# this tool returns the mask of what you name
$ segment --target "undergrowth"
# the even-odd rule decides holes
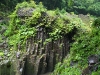
[[[87,67],[88,63],[87,61],[88,57],[88,56],[92,55],[96,55],[100,56],[100,45],[99,47],[100,43],[100,18],[98,18],[95,20],[94,21],[91,27],[91,31],[83,30],[78,31],[73,38],[74,42],[72,44],[71,42],[70,54],[64,59],[63,63],[58,63],[55,68],[54,73],[51,75],[79,75],[81,74],[83,69],[86,67]],[[92,72],[92,75],[99,75],[100,73],[100,65],[98,65],[99,69],[98,67],[98,71],[94,72]]]

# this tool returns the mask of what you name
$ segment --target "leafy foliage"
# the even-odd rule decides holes
[[[51,9],[49,10],[58,8],[60,9],[63,9],[69,11],[71,10],[73,5],[73,1],[71,0],[40,0],[42,1],[38,0],[34,0],[36,1],[36,3],[42,2],[45,7],[46,5],[47,9]]]
[[[57,66],[55,70],[53,75],[59,74],[62,75],[65,73],[67,74],[65,75],[70,75],[71,72],[71,75],[72,75],[73,72],[72,71],[76,71],[73,73],[77,73],[74,75],[80,75],[82,69],[87,65],[87,57],[94,54],[95,55],[100,55],[100,45],[99,47],[100,41],[100,26],[99,28],[100,22],[100,18],[97,18],[93,23],[91,29],[91,31],[83,30],[79,30],[75,36],[73,38],[74,41],[71,45],[70,53],[68,58],[65,59],[63,63],[59,65],[59,63]],[[100,73],[100,69],[99,68],[97,72],[93,72],[92,75],[98,75]],[[73,66],[70,65],[72,61],[76,62],[76,65],[75,62]],[[73,67],[73,70],[70,68]],[[76,72],[79,70],[80,72]],[[79,66],[76,66],[77,65]],[[75,70],[74,69],[75,67]]]
[[[14,46],[15,51],[18,45],[18,44],[22,43],[21,44],[24,48],[25,44],[25,40],[26,42],[27,38],[34,37],[37,33],[39,27],[41,27],[45,28],[45,31],[48,31],[49,38],[48,39],[58,40],[56,39],[63,37],[61,36],[65,35],[70,32],[75,28],[79,28],[81,23],[80,19],[79,18],[75,19],[74,19],[73,15],[74,17],[74,13],[70,19],[70,16],[67,16],[67,13],[60,11],[62,12],[58,11],[60,10],[58,9],[54,11],[48,10],[45,8],[44,7],[42,4],[43,3],[39,3],[37,6],[34,1],[30,2],[24,2],[20,4],[19,3],[16,7],[16,9],[9,17],[11,18],[9,24],[9,26],[6,32],[5,33],[6,37],[7,36],[9,40],[9,42],[8,42],[10,46]],[[22,8],[33,8],[34,10],[31,16],[24,16],[24,18],[20,18],[22,17],[18,15],[18,10]]]
[[[54,9],[58,8],[62,10],[63,9],[67,11],[68,12],[75,12],[77,14],[84,14],[91,13],[93,15],[98,15],[99,16],[100,15],[99,12],[100,5],[99,0],[34,0],[38,3],[39,2],[43,2],[43,5],[47,7],[47,9]]]
[[[11,49],[9,50],[17,50],[19,44],[20,44],[22,48],[20,49],[25,50],[25,43],[27,39],[31,37],[35,37],[38,31],[38,28],[42,27],[43,28],[48,32],[48,36],[50,36],[45,40],[44,44],[51,41],[52,40],[56,40],[60,38],[62,38],[62,36],[66,35],[72,31],[73,31],[74,28],[78,29],[78,33],[73,37],[74,42],[71,45],[70,57],[64,60],[63,64],[59,63],[56,68],[54,72],[54,75],[60,74],[61,75],[68,75],[72,74],[79,75],[83,67],[79,67],[85,65],[86,65],[86,59],[89,55],[94,54],[99,54],[100,52],[100,46],[99,48],[100,41],[99,37],[100,37],[99,25],[100,23],[99,18],[95,20],[92,26],[91,30],[86,30],[88,29],[87,27],[89,26],[84,25],[80,19],[73,13],[69,14],[63,11],[64,10],[60,11],[59,9],[53,10],[48,10],[43,6],[41,2],[37,5],[36,5],[34,1],[30,1],[32,2],[24,2],[17,5],[14,12],[9,16],[10,18],[8,29],[6,30],[5,35],[8,39],[8,42]],[[22,8],[28,8],[26,9],[32,8],[35,10],[33,11],[31,16],[19,16],[18,13],[19,9],[21,9]],[[67,0],[67,2],[64,0],[63,1],[65,4],[66,6],[66,2],[68,4],[67,6],[68,8],[72,8],[71,10],[66,8],[65,9],[69,11],[73,10],[74,9],[70,6],[73,6],[73,4],[72,0]],[[82,5],[82,3],[78,4],[75,5],[77,5],[77,9],[84,9],[84,10],[89,6],[84,5],[84,1]],[[70,67],[70,62],[72,61],[77,61],[78,63],[77,65]],[[91,0],[90,4],[95,2],[94,1],[94,0]],[[57,7],[59,5],[55,5],[57,9]],[[83,7],[78,7],[81,5]],[[3,55],[2,52],[1,55]],[[81,62],[85,61],[84,62],[84,63]],[[48,4],[47,1],[46,3]],[[50,7],[49,5],[48,8]],[[87,3],[89,3],[88,1]],[[90,7],[89,8],[90,10]]]
[[[71,64],[71,58],[70,54],[64,59],[63,63],[59,62],[56,66],[54,72],[50,75],[80,75],[81,73],[81,66],[76,63],[74,66],[71,66],[70,62]]]
[[[99,0],[33,0],[38,4],[40,2],[42,2],[44,6],[48,9],[51,9],[49,10],[59,8],[61,11],[63,9],[67,11],[68,12],[74,12],[78,14],[81,14],[79,13],[83,14],[92,13],[90,14],[100,16],[99,12],[100,10],[99,9],[100,5]],[[28,1],[34,1],[32,0],[16,0],[18,1],[14,0],[6,0],[8,1],[4,0],[0,2],[0,7],[1,7],[0,11],[2,11],[6,13],[7,12],[11,13],[8,11],[14,10],[14,6],[15,7],[17,3],[20,3],[24,1],[30,2]]]
[[[97,2],[93,4],[88,7],[88,11],[92,14],[96,14],[96,15],[100,16],[100,12],[99,14],[100,10],[99,7],[100,9],[100,2]]]
[[[99,42],[100,38],[99,40],[100,34],[98,33],[100,33],[98,25],[99,25],[99,18],[95,20],[92,26],[93,27],[90,32],[85,32],[87,31],[84,32],[82,31],[76,34],[74,38],[72,38],[76,41],[72,44],[71,50],[72,54],[74,58],[74,59],[79,60],[83,60],[89,56],[90,55],[95,54],[99,54],[100,52],[100,46],[99,48],[100,40]]]
[[[25,1],[30,1],[28,0],[2,0],[4,1],[0,1],[0,5],[1,9],[0,10],[6,11],[4,10],[6,9],[7,10],[11,9],[15,9],[14,8],[18,2],[19,3]]]

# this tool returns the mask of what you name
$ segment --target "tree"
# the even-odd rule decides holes
[[[92,14],[95,15],[100,16],[100,2],[97,2],[93,4],[88,7],[88,11]]]

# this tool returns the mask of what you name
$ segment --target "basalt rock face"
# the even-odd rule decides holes
[[[70,44],[69,42],[71,41],[72,35],[74,35],[73,33],[69,34],[71,33],[64,35],[62,35],[62,37],[56,40],[52,39],[51,40],[49,34],[49,30],[44,27],[40,26],[41,27],[37,27],[37,31],[35,36],[33,37],[28,38],[26,42],[26,52],[22,53],[20,52],[16,52],[16,50],[13,54],[12,52],[12,56],[9,60],[9,57],[6,57],[8,58],[4,60],[8,62],[6,63],[2,63],[4,64],[0,65],[0,69],[3,69],[1,70],[0,71],[0,75],[39,75],[44,74],[50,72],[52,72],[54,69],[55,65],[59,62],[61,62],[68,53],[70,49],[68,48],[70,48]],[[30,17],[31,16],[33,11],[34,11],[34,8],[26,8],[28,9],[23,8],[24,9],[19,9],[19,11],[17,13],[19,17],[20,18],[25,19],[22,17],[28,17],[26,16]],[[49,41],[46,40],[48,40],[49,38]],[[25,11],[23,10],[25,9]],[[10,65],[7,65],[8,64]],[[6,67],[3,67],[4,66]]]
[[[37,75],[44,74],[48,72],[52,72],[53,71],[55,66],[57,63],[62,61],[64,57],[68,54],[69,50],[69,40],[70,42],[68,35],[61,36],[63,37],[58,39],[59,40],[52,40],[48,42],[46,42],[48,38],[49,39],[50,38],[49,34],[49,30],[44,27],[40,26],[41,27],[37,27],[37,31],[35,36],[33,37],[28,38],[26,42],[26,55],[24,65],[22,72],[23,73],[18,75]],[[28,17],[26,16],[30,17],[32,14],[32,12],[36,9],[32,8],[26,8],[28,9],[23,8],[21,10],[20,8],[18,12],[17,12],[19,17],[25,19],[22,17]],[[44,16],[46,16],[45,14]],[[20,72],[20,69],[19,70]]]
[[[37,35],[35,37],[31,37],[27,39],[26,44],[26,53],[16,52],[12,53],[12,59],[10,56],[10,58],[6,56],[5,57],[3,60],[4,62],[0,61],[3,63],[0,66],[0,75],[39,75],[51,72],[54,70],[55,65],[59,62],[61,62],[68,53],[69,51],[70,46],[69,42],[70,42],[68,35],[62,36],[64,37],[57,39],[59,40],[52,40],[48,42],[46,42],[46,39],[49,38],[48,32],[44,29],[46,28],[39,27],[41,28],[38,28]],[[5,61],[7,63],[4,63]]]
[[[44,44],[45,40],[50,37],[48,35],[44,28],[39,28],[36,36],[28,39],[27,42],[27,50],[28,54],[26,58],[24,70],[23,69],[24,73],[23,75],[37,75],[44,74],[44,73],[53,71],[55,66],[58,62],[62,61],[65,56],[66,56],[69,51],[69,41],[67,37],[68,36],[65,36],[62,38],[55,41],[53,39],[51,42]]]

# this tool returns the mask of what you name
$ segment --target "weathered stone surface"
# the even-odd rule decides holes
[[[44,74],[50,72],[52,72],[53,71],[55,66],[57,63],[62,61],[67,54],[68,54],[70,45],[69,42],[71,38],[71,35],[69,38],[69,35],[65,35],[61,37],[63,38],[59,38],[58,40],[51,40],[50,42],[46,42],[46,39],[50,38],[49,37],[48,32],[49,34],[49,30],[44,29],[46,28],[41,27],[37,27],[38,31],[37,30],[37,35],[35,37],[31,37],[27,39],[26,44],[26,53],[24,53],[20,56],[18,55],[17,57],[15,52],[15,57],[10,61],[12,61],[10,69],[12,70],[8,72],[12,72],[11,73],[5,74],[2,73],[1,75],[38,75],[43,74],[48,75],[50,74]],[[19,17],[20,16],[21,17],[32,16],[34,9],[35,8],[22,8],[20,9],[19,9],[17,13]],[[3,68],[4,70],[8,68]]]
[[[39,28],[38,32],[37,33],[36,37],[32,37],[27,40],[27,50],[28,54],[26,58],[24,71],[24,75],[36,75],[45,74],[47,72],[52,72],[54,69],[54,67],[57,63],[62,61],[64,57],[68,54],[69,50],[69,41],[67,36],[63,36],[63,38],[61,38],[55,41],[53,39],[52,41],[45,44],[44,43],[47,38],[49,38],[48,34],[46,33],[44,28]]]
[[[31,7],[25,7],[27,8],[22,8],[18,9],[17,13],[19,17],[20,16],[25,16],[23,17],[28,16],[32,16],[33,12],[35,9]]]
[[[51,72],[53,71],[55,66],[57,63],[62,61],[64,57],[68,54],[69,50],[69,45],[70,47],[69,40],[70,42],[68,35],[64,36],[63,37],[58,39],[59,40],[52,40],[49,42],[45,42],[47,38],[49,38],[48,32],[44,29],[46,28],[39,27],[41,28],[38,28],[37,35],[34,37],[29,37],[31,38],[27,39],[26,44],[26,53],[20,54],[22,53],[16,52],[15,51],[14,58],[13,56],[11,60],[10,58],[11,63],[9,69],[7,67],[7,64],[2,63],[5,65],[6,65],[4,68],[1,64],[0,66],[2,70],[0,75],[38,75],[43,74],[48,75],[50,74],[44,74],[46,73]],[[21,55],[16,56],[17,53]],[[7,71],[6,73],[4,72],[7,68]]]

